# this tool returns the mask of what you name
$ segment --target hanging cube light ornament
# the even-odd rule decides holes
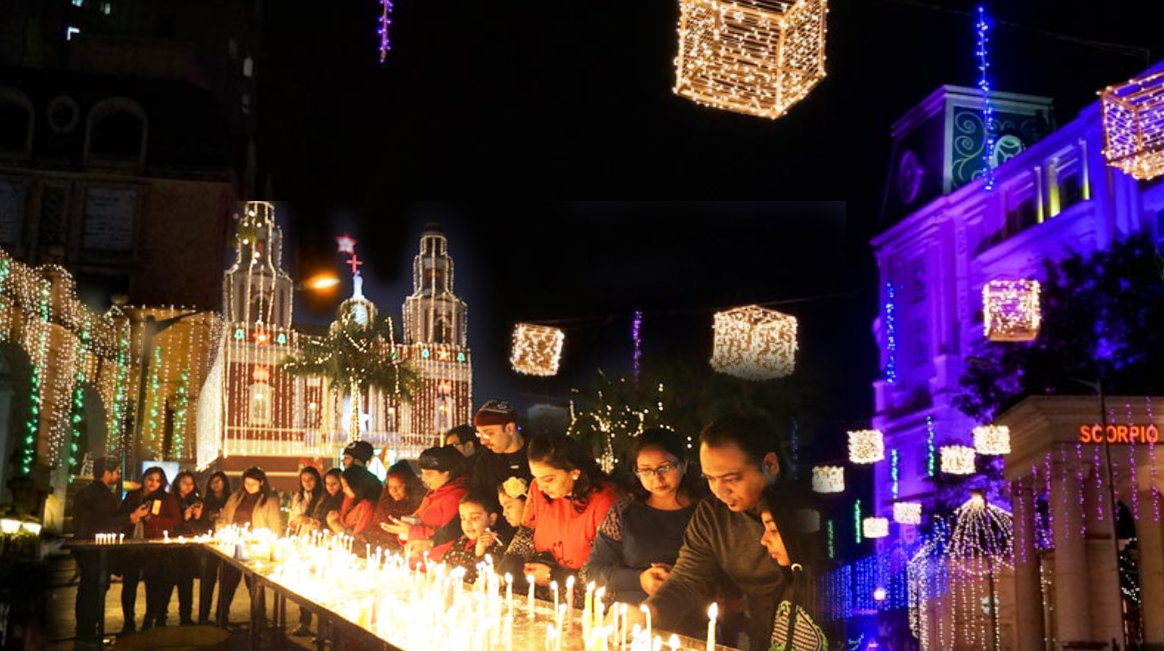
[[[900,524],[916,525],[920,524],[922,512],[922,504],[917,502],[893,502],[893,521]]]
[[[716,371],[751,380],[762,380],[787,376],[793,372],[797,347],[797,318],[779,312],[752,305],[716,313],[714,317],[714,342],[711,363]]]
[[[966,446],[953,445],[940,447],[940,468],[943,473],[958,475],[967,475],[975,473],[975,448]]]
[[[862,527],[864,537],[870,539],[883,538],[888,536],[888,519],[883,517],[868,517],[863,520]]]
[[[557,374],[564,336],[563,330],[556,328],[525,323],[518,323],[515,327],[510,362],[515,371],[529,375],[550,376]]]
[[[1164,72],[1160,72],[1116,86],[1110,86],[1101,92],[1105,138],[1104,154],[1109,164],[1140,180],[1151,179],[1164,173]]]
[[[984,335],[992,342],[1017,342],[1034,340],[1038,333],[1041,319],[1039,296],[1040,286],[1037,280],[991,280],[983,286]]]
[[[1005,455],[1011,452],[1009,427],[1003,426],[986,425],[973,428],[974,447],[978,454],[985,455]]]
[[[841,466],[813,466],[812,487],[814,492],[823,494],[832,493],[840,493],[844,491],[844,468]]]
[[[778,118],[805,96],[825,77],[826,0],[680,0],[680,18],[678,28],[678,53],[675,59],[676,77],[674,92],[702,105],[761,117]]]
[[[885,456],[883,436],[879,430],[859,430],[848,432],[849,444],[849,461],[857,464],[870,464],[883,460]]]

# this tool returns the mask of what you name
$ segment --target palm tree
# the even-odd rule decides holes
[[[405,402],[411,402],[418,383],[418,374],[410,362],[400,359],[394,346],[393,330],[390,317],[377,317],[363,324],[352,318],[343,318],[333,323],[326,337],[309,340],[301,354],[288,356],[281,364],[282,369],[291,375],[322,377],[327,379],[333,387],[346,387],[351,399],[351,414],[349,437],[353,441],[359,439],[362,392],[372,387],[397,396]]]

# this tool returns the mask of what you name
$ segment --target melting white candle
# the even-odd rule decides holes
[[[527,582],[529,587],[528,592],[528,616],[531,621],[534,617],[534,577],[532,574],[526,576]]]
[[[707,651],[714,651],[716,646],[715,641],[716,620],[718,612],[718,604],[713,602],[709,607],[707,612],[709,618],[707,640]]]

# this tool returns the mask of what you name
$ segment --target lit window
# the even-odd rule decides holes
[[[84,0],[72,0],[72,2],[73,6],[82,7],[84,4]]]
[[[246,77],[253,77],[253,59],[249,56],[244,59],[243,66],[243,75]]]
[[[256,383],[251,386],[248,414],[248,424],[253,426],[256,425],[267,425],[271,423],[273,389],[269,384],[263,383]]]
[[[66,40],[68,41],[72,39],[74,35],[79,35],[80,29],[72,26],[68,26],[66,30]]]
[[[105,15],[110,15],[112,6],[111,2],[101,2],[101,13]]]

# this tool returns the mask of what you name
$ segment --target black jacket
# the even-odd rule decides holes
[[[73,521],[76,540],[93,539],[96,533],[121,533],[129,524],[128,510],[123,513],[119,512],[119,501],[111,489],[99,480],[95,480],[75,496],[73,508]]]

